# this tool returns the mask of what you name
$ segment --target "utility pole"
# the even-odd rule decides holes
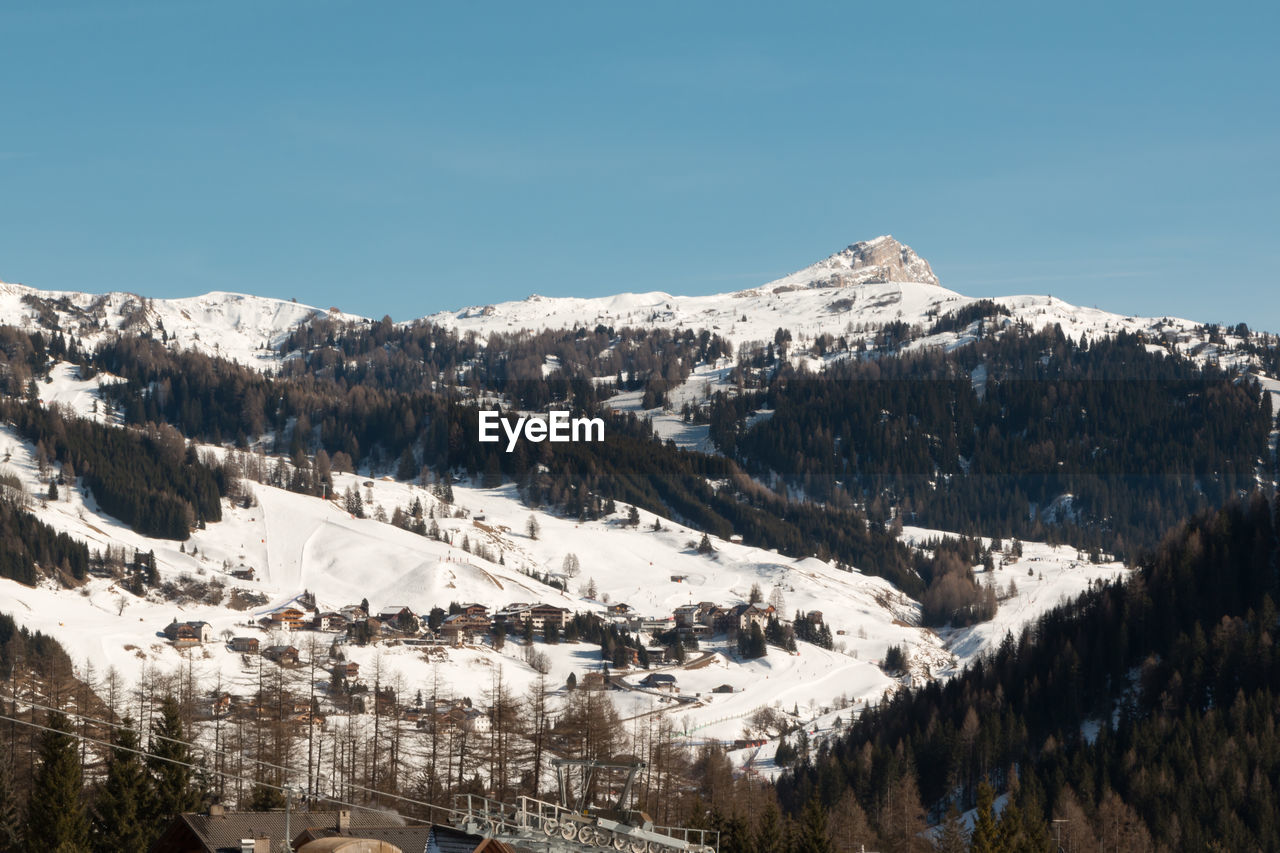
[[[286,801],[286,810],[285,837],[282,845],[280,849],[282,853],[295,853],[292,844],[291,821],[291,802],[295,789],[289,786],[286,777],[286,781],[283,787]],[[296,789],[300,796],[304,793],[301,789]]]
[[[292,792],[286,783],[284,792],[286,801],[286,813],[285,836],[283,844],[281,848],[282,853],[294,853],[291,842],[291,806]]]

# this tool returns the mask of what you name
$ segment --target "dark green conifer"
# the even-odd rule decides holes
[[[132,722],[126,718],[116,734],[114,746],[108,758],[107,775],[94,804],[91,816],[91,835],[92,849],[98,853],[112,853],[145,849],[149,840],[143,820],[148,792],[148,778],[138,751],[138,737],[130,728]]]
[[[38,764],[32,782],[24,836],[27,850],[63,853],[80,853],[87,850],[89,829],[81,801],[82,777],[76,744],[66,718],[60,713],[50,711],[47,722],[48,729],[41,734],[38,747]]]

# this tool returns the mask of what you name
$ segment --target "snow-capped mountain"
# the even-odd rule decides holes
[[[290,330],[316,316],[330,315],[349,320],[361,319],[332,309],[327,311],[293,301],[220,291],[187,298],[154,299],[120,291],[99,295],[69,291],[46,291],[22,285],[0,282],[0,316],[3,322],[33,331],[58,332],[77,338],[88,349],[111,334],[147,334],[165,338],[174,349],[189,349],[265,368],[277,362],[276,350]]]
[[[943,287],[927,262],[908,246],[886,235],[849,247],[785,277],[746,290],[702,296],[681,296],[659,291],[590,298],[530,296],[524,300],[476,306],[426,316],[425,321],[484,337],[491,332],[604,326],[657,326],[714,332],[735,346],[772,340],[779,327],[798,337],[812,339],[822,334],[867,340],[884,324],[899,322],[928,329],[937,318],[987,298],[1009,312],[1006,322],[1038,329],[1057,324],[1073,339],[1111,336],[1122,332],[1141,333],[1184,354],[1204,360],[1216,358],[1225,350],[1211,343],[1202,323],[1165,316],[1126,316],[1091,307],[1077,306],[1048,295],[961,294]],[[911,346],[951,346],[970,338],[963,331],[919,338]]]
[[[895,321],[928,327],[934,319],[988,297],[1009,311],[1008,322],[1039,328],[1058,323],[1073,339],[1140,332],[1190,355],[1213,359],[1220,352],[1198,322],[1179,318],[1126,316],[1071,304],[1047,295],[963,295],[941,286],[929,263],[908,246],[887,235],[857,243],[785,277],[745,290],[701,296],[681,296],[659,291],[595,297],[547,297],[533,295],[525,299],[438,312],[417,320],[485,337],[492,332],[604,326],[657,326],[714,332],[734,345],[771,340],[779,327],[809,339],[821,334],[866,338],[878,327]],[[170,346],[214,354],[269,370],[285,355],[277,350],[292,329],[320,315],[351,322],[366,320],[356,315],[273,298],[218,291],[191,298],[156,299],[125,293],[93,294],[37,290],[23,285],[0,283],[0,316],[15,326],[74,334],[89,348],[108,334],[134,332],[165,336]],[[965,336],[950,334],[916,341],[916,346],[953,345]]]
[[[803,644],[799,654],[745,662],[722,640],[709,641],[705,666],[680,672],[683,688],[697,700],[675,710],[688,730],[732,739],[750,712],[777,702],[838,710],[845,701],[872,704],[902,681],[879,666],[891,645],[905,648],[912,678],[945,676],[1063,600],[1126,572],[1117,562],[1091,563],[1072,547],[1029,542],[1003,548],[997,568],[974,570],[982,586],[998,590],[1001,602],[993,620],[941,634],[922,626],[921,604],[863,569],[743,544],[742,537],[710,538],[711,555],[692,546],[700,532],[682,520],[646,511],[628,523],[625,508],[588,520],[529,508],[511,484],[486,489],[475,478],[455,483],[453,505],[425,488],[366,469],[334,475],[334,490],[358,493],[369,517],[357,518],[340,503],[252,483],[250,500],[228,501],[222,520],[196,530],[188,543],[146,538],[104,513],[73,475],[59,496],[50,492],[38,449],[12,428],[0,426],[1,471],[23,486],[32,512],[43,522],[97,550],[107,547],[154,552],[161,579],[180,591],[219,585],[243,592],[248,612],[187,593],[126,593],[114,578],[98,577],[70,590],[48,578],[35,588],[0,579],[0,593],[20,624],[58,636],[78,662],[117,668],[129,682],[145,667],[176,668],[190,659],[158,635],[172,619],[208,621],[218,633],[259,636],[263,642],[295,642],[282,628],[262,627],[260,619],[309,592],[323,611],[368,599],[373,609],[401,604],[419,612],[473,601],[494,607],[536,601],[607,616],[608,603],[627,602],[648,624],[664,625],[681,605],[739,606],[758,590],[786,600],[784,616],[819,611],[838,639],[831,650]],[[476,333],[603,326],[654,326],[714,332],[735,346],[772,340],[781,327],[799,343],[825,334],[868,342],[890,322],[917,329],[908,347],[955,347],[978,336],[977,324],[933,326],[937,320],[980,300],[946,289],[913,249],[887,236],[857,243],[783,278],[744,291],[706,296],[636,293],[590,298],[538,297],[435,314],[418,321]],[[178,349],[195,349],[270,371],[280,364],[288,332],[318,316],[363,323],[364,318],[282,300],[220,292],[184,299],[151,299],[124,293],[93,295],[0,284],[0,321],[28,329],[71,336],[87,349],[115,334],[148,334]],[[986,322],[1043,328],[1057,323],[1074,340],[1141,331],[1152,346],[1204,359],[1229,360],[1238,337],[1186,320],[1122,316],[1044,296],[993,297],[1005,313],[987,314]],[[409,645],[387,650],[388,663],[414,682],[439,665],[460,690],[479,692],[497,664],[528,685],[537,675],[515,645],[503,650],[482,642],[429,660]],[[700,393],[730,387],[728,359],[696,365],[688,381],[668,391],[671,413],[650,413],[656,433],[685,446],[710,450],[706,424],[686,423],[674,410]],[[59,402],[85,416],[108,420],[100,374],[83,380],[71,364],[55,364],[38,388],[42,402]],[[548,648],[550,676],[558,683],[599,664],[592,649],[568,645]],[[240,656],[214,642],[201,649],[200,667],[233,681],[244,674]],[[438,537],[416,535],[387,522],[416,503],[438,526]],[[617,410],[640,410],[642,391],[618,391],[607,403]],[[626,694],[620,700],[632,714],[647,713],[653,698]],[[903,540],[926,551],[933,532],[906,528]],[[580,577],[561,574],[568,555],[581,562]],[[529,517],[538,517],[544,536],[523,534]],[[352,658],[371,664],[377,651],[357,649]],[[211,454],[233,454],[225,445],[200,449]],[[235,574],[244,566],[256,570],[248,580]]]

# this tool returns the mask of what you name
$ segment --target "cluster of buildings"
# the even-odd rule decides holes
[[[261,617],[256,624],[271,635],[307,630],[340,635],[340,640],[364,644],[387,640],[423,645],[459,646],[478,642],[485,636],[498,631],[515,636],[531,633],[541,638],[550,627],[562,632],[573,616],[569,609],[546,603],[513,603],[495,610],[477,602],[455,607],[436,624],[430,614],[419,614],[407,605],[387,605],[371,613],[363,603],[348,605],[336,610],[320,610],[311,595],[305,593],[292,602]],[[772,619],[784,620],[771,604],[749,603],[723,606],[709,600],[677,607],[669,616],[643,617],[626,603],[609,604],[605,618],[623,630],[658,636],[675,631],[678,636],[699,638],[750,631],[754,626],[764,630]],[[298,649],[291,645],[264,645],[257,636],[236,636],[229,639],[230,650],[237,653],[262,656],[285,666],[298,664]],[[175,619],[163,632],[175,647],[184,648],[213,642],[212,627],[204,621],[181,622]],[[645,649],[651,662],[663,663],[667,650],[663,645]],[[817,624],[822,622],[822,612],[814,610],[803,617]]]
[[[679,606],[673,613],[676,630],[682,635],[690,634],[698,638],[718,634],[750,631],[753,625],[757,626],[763,631],[770,619],[779,617],[773,606],[748,603],[727,607],[723,607],[713,602],[703,602]]]
[[[234,718],[252,720],[270,720],[303,725],[323,717],[319,714],[314,714],[312,704],[305,696],[283,693],[278,696],[239,695],[226,691],[211,693],[200,698],[195,707],[196,715],[207,720]]]
[[[258,620],[258,627],[272,633],[308,630],[345,635],[349,639],[361,642],[375,642],[382,639],[394,639],[451,645],[469,643],[501,626],[509,633],[522,634],[530,625],[540,636],[550,624],[562,630],[573,615],[569,609],[545,603],[511,604],[494,612],[486,605],[474,603],[463,606],[460,612],[448,614],[433,630],[430,626],[430,617],[404,605],[386,606],[371,614],[360,605],[349,605],[337,610],[320,611],[299,600],[269,613]],[[205,621],[182,622],[176,619],[162,631],[175,647],[184,648],[214,642],[212,627]],[[260,640],[253,636],[235,636],[229,642],[231,650],[238,653],[267,655],[269,647],[263,647]]]

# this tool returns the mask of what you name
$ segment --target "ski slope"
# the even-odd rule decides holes
[[[802,642],[795,656],[775,648],[762,660],[739,661],[734,644],[719,637],[705,643],[694,668],[672,668],[684,703],[643,692],[610,692],[623,717],[662,712],[689,741],[740,738],[747,717],[762,707],[799,711],[804,720],[828,721],[875,703],[900,686],[949,675],[1055,604],[1100,580],[1122,575],[1121,566],[1080,564],[1073,550],[1026,542],[1021,563],[998,571],[995,580],[1016,579],[1019,593],[1003,602],[993,622],[956,631],[921,628],[918,604],[879,577],[839,570],[816,558],[792,559],[761,549],[716,539],[711,556],[695,552],[700,532],[661,518],[662,531],[651,530],[655,515],[642,511],[639,527],[627,527],[625,506],[612,517],[586,523],[529,510],[510,486],[493,489],[455,483],[453,505],[444,505],[426,488],[379,478],[338,473],[334,490],[359,489],[369,516],[421,501],[426,511],[441,516],[437,522],[453,544],[422,537],[371,518],[352,518],[337,503],[252,483],[253,506],[224,504],[223,520],[196,531],[185,544],[142,537],[99,511],[81,488],[63,488],[57,501],[32,500],[32,510],[45,522],[99,550],[109,547],[154,551],[163,582],[219,582],[264,597],[265,603],[242,611],[220,604],[166,601],[157,590],[139,599],[110,579],[93,578],[77,589],[58,589],[50,581],[36,590],[0,579],[0,607],[25,627],[55,636],[82,670],[134,685],[147,672],[189,671],[205,684],[252,689],[260,661],[229,652],[224,637],[250,635],[265,645],[291,644],[324,657],[334,634],[265,630],[258,620],[310,591],[322,611],[368,599],[371,609],[404,604],[420,613],[454,603],[480,602],[494,609],[513,602],[545,602],[577,611],[603,613],[607,602],[627,602],[643,617],[666,618],[679,605],[707,601],[727,606],[746,601],[752,586],[782,598],[785,615],[821,609],[836,641],[830,652]],[[526,661],[522,645],[511,639],[500,652],[486,642],[432,657],[419,647],[398,645],[344,646],[348,658],[418,690],[436,678],[454,695],[480,700],[499,671],[513,689],[526,690],[541,677]],[[556,686],[601,667],[597,645],[535,643],[550,665],[546,683]],[[32,447],[6,427],[0,433],[5,469],[20,476],[34,496],[43,493]],[[160,633],[173,620],[209,622],[217,642],[179,652]],[[576,554],[582,568],[565,593],[543,584],[527,573],[558,573],[567,553]],[[890,644],[905,647],[910,663],[908,675],[891,678],[878,666]],[[501,563],[482,559],[460,547],[462,538],[490,548]],[[247,566],[258,572],[254,581],[234,580],[228,572]],[[907,528],[907,542],[924,542],[937,532]],[[524,531],[531,513],[542,528],[535,540]],[[584,596],[588,584],[598,587],[596,599]],[[1037,578],[1026,577],[1024,566],[1035,566]],[[634,686],[644,673],[627,677]]]

